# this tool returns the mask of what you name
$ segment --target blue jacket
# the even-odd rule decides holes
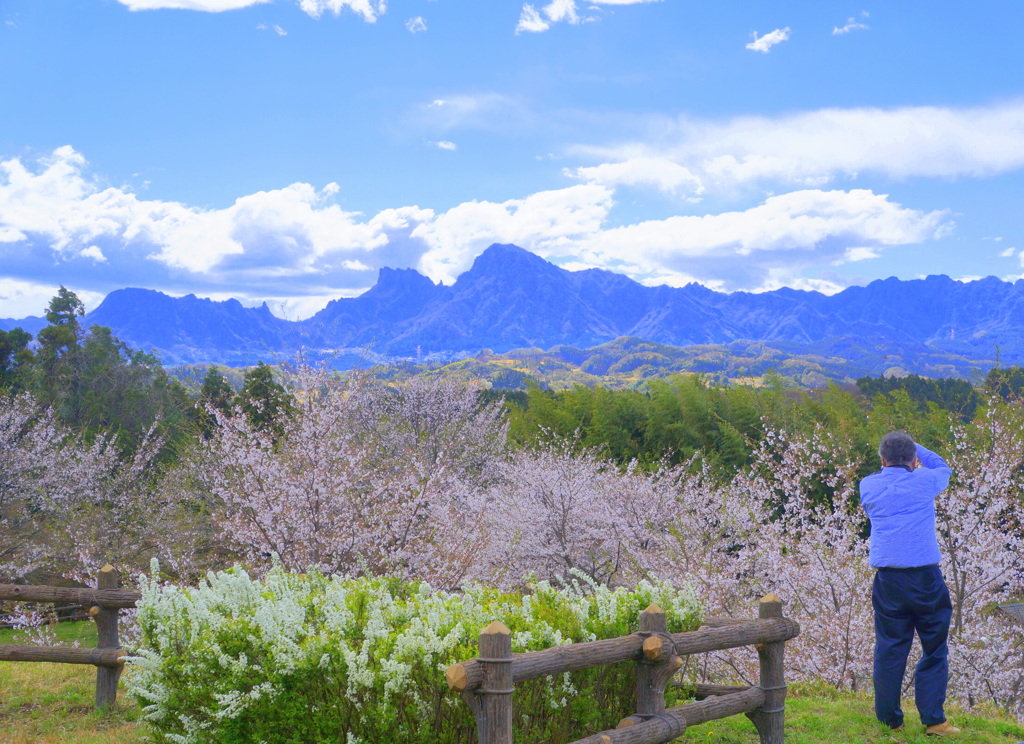
[[[886,467],[862,480],[860,484],[861,503],[871,522],[870,551],[870,564],[872,568],[891,567],[912,567],[939,564],[941,557],[936,536],[935,519],[935,499],[948,485],[952,471],[940,456],[917,444],[917,456],[924,467],[914,470],[901,466]]]

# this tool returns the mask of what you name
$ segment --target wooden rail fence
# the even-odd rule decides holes
[[[96,648],[88,649],[70,647],[0,644],[0,661],[75,663],[96,665],[97,669],[95,702],[98,709],[114,705],[118,682],[123,667],[125,653],[120,647],[118,621],[119,609],[132,608],[141,597],[140,592],[120,588],[120,579],[115,569],[108,564],[99,571],[97,589],[0,584],[0,601],[17,601],[51,603],[73,602],[89,608],[88,613],[96,622],[98,635]]]
[[[782,616],[781,600],[772,593],[760,600],[758,620],[709,622],[696,631],[667,634],[665,612],[653,604],[640,614],[637,634],[513,655],[510,630],[498,621],[491,624],[479,635],[479,657],[452,665],[445,671],[449,687],[459,692],[474,714],[480,744],[513,744],[513,694],[516,682],[630,660],[636,661],[636,713],[620,721],[617,727],[578,740],[570,744],[664,744],[680,736],[690,726],[743,713],[751,719],[763,744],[784,744],[784,707],[786,691],[783,662],[785,641],[799,635],[799,624]],[[665,708],[665,688],[683,664],[681,656],[754,644],[760,659],[760,677],[758,686],[745,687],[698,685],[696,697],[704,699],[669,709]]]

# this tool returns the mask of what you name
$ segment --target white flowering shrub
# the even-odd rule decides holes
[[[274,742],[453,743],[473,740],[475,728],[468,706],[446,687],[444,671],[450,664],[477,656],[478,631],[496,619],[510,627],[514,652],[522,652],[635,632],[639,613],[653,601],[666,610],[670,632],[694,629],[700,624],[701,607],[692,590],[642,581],[633,589],[613,589],[578,578],[558,588],[547,582],[536,582],[529,594],[510,594],[476,584],[454,594],[392,579],[327,576],[316,571],[301,575],[276,566],[258,581],[239,568],[210,574],[196,589],[160,583],[153,577],[142,577],[138,617],[140,637],[132,652],[125,681],[128,693],[140,703],[154,741],[180,744]],[[632,665],[625,664],[523,683],[517,688],[517,743],[568,740],[612,725],[633,710]]]

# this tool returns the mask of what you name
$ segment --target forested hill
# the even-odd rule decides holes
[[[134,347],[156,350],[167,364],[210,361],[246,365],[276,353],[287,356],[300,346],[313,350],[366,349],[388,356],[438,356],[451,359],[489,349],[499,353],[516,348],[592,347],[626,336],[678,347],[763,341],[793,349],[845,346],[836,340],[851,339],[850,347],[908,345],[953,357],[991,361],[998,353],[1007,364],[1024,360],[1024,280],[1009,284],[993,277],[963,283],[942,275],[907,281],[890,278],[830,295],[785,288],[766,293],[720,293],[694,283],[681,288],[645,286],[607,270],[566,271],[521,248],[496,244],[487,249],[452,286],[439,285],[411,269],[381,269],[377,284],[360,297],[336,299],[310,320],[289,322],[275,317],[266,306],[247,308],[234,300],[215,302],[194,297],[171,298],[153,290],[128,289],[112,292],[84,321],[105,326]],[[4,320],[0,327],[12,328],[21,321]]]

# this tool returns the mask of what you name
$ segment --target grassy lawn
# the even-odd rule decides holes
[[[144,741],[136,722],[138,710],[131,701],[122,700],[123,692],[119,691],[118,704],[112,712],[98,713],[94,707],[96,667],[89,665],[0,662],[0,742],[7,744],[133,744]],[[96,640],[95,626],[90,622],[60,623],[55,630],[61,643],[70,644],[77,640],[82,647],[94,647]],[[0,643],[23,643],[14,631],[0,629]]]
[[[929,744],[948,739],[926,736],[916,714],[912,700],[905,700],[903,706],[906,717],[904,730],[893,732],[875,721],[872,698],[866,694],[839,693],[819,688],[795,685],[787,701],[786,744],[889,744],[896,742],[910,744]],[[953,724],[963,731],[954,740],[963,744],[1016,744],[1024,741],[1024,726],[995,712],[985,715],[967,715],[954,706],[947,705],[947,714]],[[706,742],[710,744],[757,744],[758,737],[744,715],[691,728],[678,742]]]
[[[143,730],[137,726],[138,711],[132,702],[120,698],[114,711],[98,714],[93,707],[95,668],[81,665],[0,662],[0,742],[6,744],[134,744],[143,742]],[[840,693],[818,686],[793,686],[787,705],[787,744],[890,744],[894,742],[910,744],[932,744],[939,739],[925,736],[910,700],[904,703],[908,723],[902,732],[891,732],[874,722],[872,701],[869,695]],[[1024,727],[994,712],[984,715],[967,715],[951,705],[946,708],[953,723],[964,731],[955,740],[964,744],[1016,744],[1024,741]],[[738,716],[692,728],[679,740],[680,744],[757,744],[758,738],[746,717]],[[78,640],[84,648],[95,645],[95,627],[90,623],[62,623],[57,630],[63,642]],[[0,643],[18,643],[12,631],[0,631]]]

